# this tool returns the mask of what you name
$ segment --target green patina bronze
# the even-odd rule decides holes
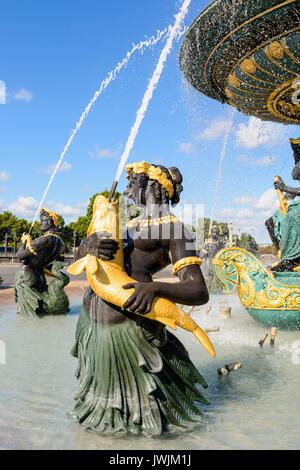
[[[21,315],[28,318],[36,318],[43,315],[55,315],[64,314],[69,311],[69,301],[67,296],[64,291],[64,287],[69,283],[69,276],[61,272],[66,263],[64,263],[64,244],[59,235],[57,227],[58,223],[56,214],[50,210],[42,208],[40,214],[40,228],[42,235],[32,240],[30,235],[23,234],[17,255],[22,265],[15,277],[14,285],[15,301],[17,304],[17,314]],[[46,275],[55,278],[47,284]]]
[[[280,209],[273,214],[274,230],[276,238],[279,240],[279,248],[281,252],[281,260],[292,260],[300,258],[300,199],[291,203],[288,208],[286,215],[283,215]]]
[[[199,91],[210,97],[238,108],[243,113],[265,120],[290,124],[300,123],[300,106],[299,102],[300,84],[300,0],[215,0],[197,17],[186,34],[181,48],[179,61],[181,70],[190,84]]]
[[[17,272],[14,284],[15,301],[17,304],[17,313],[28,318],[37,318],[38,316],[49,315],[59,315],[67,313],[69,310],[69,301],[68,297],[64,291],[64,287],[69,283],[69,276],[60,271],[67,264],[60,261],[54,261],[51,270],[54,279],[50,281],[48,285],[46,283],[43,290],[41,290],[41,283],[36,281],[36,273],[24,266]]]
[[[272,272],[267,269],[261,263],[254,255],[241,248],[231,247],[220,251],[215,257],[213,262],[215,275],[222,283],[224,293],[231,293],[237,288],[239,297],[243,305],[254,319],[265,326],[274,326],[283,329],[300,329],[300,272]]]
[[[182,347],[181,343],[170,333],[163,330],[165,337],[158,341],[155,335],[156,329],[154,324],[153,331],[149,331],[149,324],[145,329],[135,321],[116,324],[101,324],[93,322],[83,306],[76,330],[76,342],[71,353],[80,360],[76,373],[78,388],[75,397],[76,402],[74,412],[69,415],[86,429],[103,434],[123,435],[128,433],[154,436],[159,435],[171,425],[187,426],[200,419],[202,415],[201,409],[195,402],[208,405],[208,400],[199,392],[196,383],[206,388],[207,384]]]

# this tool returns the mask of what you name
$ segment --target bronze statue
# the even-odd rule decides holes
[[[67,296],[64,291],[64,287],[69,283],[69,277],[60,271],[64,266],[64,244],[59,235],[57,230],[58,222],[56,214],[50,210],[42,208],[40,214],[40,229],[44,234],[32,241],[30,235],[23,234],[17,255],[19,261],[23,263],[21,269],[17,272],[14,284],[15,300],[17,304],[17,314],[27,317],[35,318],[40,315],[57,314],[64,314],[69,311],[69,301]],[[47,286],[45,273],[53,278]]]
[[[86,291],[76,333],[76,342],[71,353],[80,360],[77,371],[78,387],[73,417],[85,428],[99,433],[112,434],[122,434],[130,432],[134,434],[159,435],[171,425],[182,425],[200,418],[202,412],[195,402],[209,404],[196,387],[196,382],[206,387],[206,383],[191,361],[183,344],[158,321],[147,318],[162,299],[188,305],[200,305],[208,302],[208,293],[200,267],[201,261],[196,255],[191,235],[170,211],[169,204],[175,205],[179,200],[182,189],[182,175],[177,168],[167,168],[140,162],[126,166],[128,181],[126,193],[144,211],[141,216],[130,221],[124,234],[123,245],[125,274],[116,264],[122,250],[115,238],[119,237],[106,232],[94,232],[97,225],[97,202],[87,238],[81,242],[78,252],[79,260],[67,271],[78,273],[85,269],[91,285],[100,293],[109,290],[106,286],[98,291],[97,280],[101,275],[109,286],[109,272],[102,263],[103,259],[118,279],[130,276],[135,282],[122,285],[122,297],[129,290],[125,304],[116,299],[112,286],[110,301],[104,300],[91,287]],[[153,282],[152,276],[172,262],[173,272],[179,277],[180,283]]]
[[[300,265],[300,200],[293,201],[295,197],[300,195],[300,188],[295,188],[287,186],[283,181],[281,177],[276,177],[274,185],[279,195],[281,208],[275,212],[271,218],[266,221],[266,226],[272,241],[278,252],[280,262],[273,266],[271,270],[277,272],[288,271],[292,271]],[[300,139],[290,139],[295,161],[295,165],[292,174],[293,179],[300,181]],[[285,198],[282,192],[286,193]]]
[[[199,256],[203,261],[202,268],[204,276],[208,285],[210,291],[217,289],[219,285],[214,276],[212,260],[219,251],[225,247],[225,245],[221,238],[222,232],[221,226],[213,225],[211,228],[209,233],[210,237],[206,239],[202,248],[200,251]]]

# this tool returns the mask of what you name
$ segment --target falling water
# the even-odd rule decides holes
[[[48,192],[56,174],[61,164],[66,153],[79,129],[80,129],[92,106],[96,101],[100,95],[115,78],[120,71],[127,65],[132,55],[138,51],[142,54],[145,48],[153,46],[162,39],[172,35],[172,41],[177,31],[177,41],[184,33],[186,29],[184,27],[182,31],[178,31],[178,27],[174,33],[174,27],[170,26],[161,31],[157,31],[156,35],[146,39],[137,44],[133,44],[132,49],[128,52],[121,62],[118,63],[114,70],[111,71],[106,78],[102,81],[99,89],[95,93],[81,115],[80,118],[72,132],[62,153],[53,171],[38,207],[31,225],[29,233],[30,233],[39,213]]]
[[[115,182],[118,182],[119,178],[129,156],[139,130],[141,124],[146,112],[154,90],[158,83],[166,60],[171,50],[173,42],[187,13],[191,0],[185,0],[179,12],[175,17],[175,23],[171,29],[165,46],[161,53],[160,57],[142,101],[142,103],[137,113],[136,119],[129,136],[116,173]]]
[[[233,121],[235,112],[236,112],[236,109],[231,109],[230,114],[230,119],[228,123],[228,125],[225,132],[224,140],[222,150],[220,156],[219,165],[216,183],[214,199],[212,209],[210,221],[209,232],[211,230],[215,213],[216,206],[222,174],[223,162],[225,155],[226,152],[229,135],[232,128]]]

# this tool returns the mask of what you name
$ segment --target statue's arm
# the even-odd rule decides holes
[[[163,297],[177,303],[188,305],[201,305],[205,303],[209,300],[209,294],[199,264],[195,263],[202,261],[197,257],[193,240],[183,227],[182,238],[171,238],[169,247],[172,260],[175,270],[179,268],[176,274],[181,281],[177,283],[159,282],[146,282],[130,283],[122,287],[128,289],[135,287],[135,291],[123,305],[123,309],[136,313],[146,314],[150,312],[155,297]],[[195,264],[189,264],[191,262]]]
[[[34,259],[38,259],[41,253],[49,244],[49,239],[46,237],[39,237],[32,241],[33,242],[29,245],[24,244],[26,243],[21,243],[18,250],[17,255],[19,261],[22,262],[27,261],[30,265],[30,260]]]
[[[300,196],[300,188],[295,188],[287,186],[283,181],[281,177],[278,177],[278,180],[274,182],[274,186],[276,190],[278,189],[283,192],[289,193],[295,196]]]

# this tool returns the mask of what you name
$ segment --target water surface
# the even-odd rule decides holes
[[[267,329],[256,324],[240,305],[236,295],[228,296],[214,296],[210,304],[213,308],[209,315],[205,315],[206,305],[192,314],[202,328],[220,326],[220,332],[210,334],[217,353],[216,359],[212,359],[191,334],[177,329],[177,335],[187,346],[193,361],[207,381],[209,386],[203,393],[211,402],[211,406],[203,408],[203,422],[189,432],[181,430],[157,438],[133,437],[118,438],[104,437],[84,431],[79,425],[67,418],[67,412],[73,408],[73,395],[77,385],[74,374],[78,361],[70,355],[80,307],[80,298],[73,298],[71,314],[65,317],[51,317],[36,321],[16,318],[14,306],[0,306],[0,340],[6,343],[6,365],[0,365],[0,449],[108,449],[127,450],[144,449],[163,450],[224,449],[299,449],[300,423],[300,332],[278,332],[275,345],[271,347],[268,338],[263,348],[258,347],[258,340]],[[243,368],[220,380],[217,376],[217,368],[234,361],[241,361]],[[232,305],[232,318],[224,321],[219,318],[219,305]]]

